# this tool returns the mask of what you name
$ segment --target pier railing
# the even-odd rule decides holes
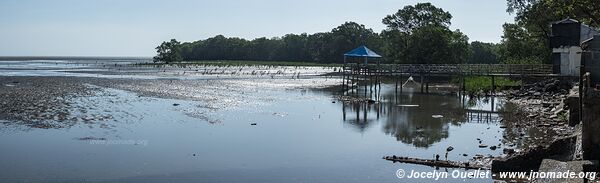
[[[451,75],[552,75],[552,65],[542,64],[378,64],[371,64],[367,65],[361,64],[348,64],[343,68],[346,70],[368,70],[365,72],[357,72],[360,73],[371,73],[376,72],[380,75],[397,74],[397,73],[406,74],[404,73],[413,74],[420,74],[424,73],[436,75],[436,74]]]

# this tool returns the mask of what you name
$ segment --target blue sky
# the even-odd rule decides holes
[[[385,27],[381,22],[382,18],[397,11],[406,5],[411,5],[426,1],[406,0],[255,0],[219,0],[209,1],[175,0],[167,1],[145,0],[8,0],[0,2],[0,56],[154,56],[154,47],[164,40],[175,38],[181,41],[191,41],[208,38],[220,34],[227,36],[248,38],[283,36],[288,33],[311,33],[329,31],[333,28],[347,21],[355,21],[379,32]],[[502,23],[512,22],[514,16],[505,12],[506,0],[434,0],[430,3],[449,11],[453,16],[451,29],[459,29],[469,37],[470,41],[499,42],[502,31]]]

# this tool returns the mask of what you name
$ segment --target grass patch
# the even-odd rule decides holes
[[[140,63],[137,65],[154,65],[158,66],[163,65],[197,65],[208,66],[206,65],[213,66],[307,66],[330,67],[341,67],[343,64],[329,63],[302,62],[278,61],[252,61],[230,60],[216,60],[212,61],[185,61],[166,64],[167,63]]]
[[[558,114],[558,118],[562,121],[568,121],[569,119],[568,120],[570,113],[566,113],[568,112],[564,110],[559,113]]]
[[[490,92],[492,89],[492,78],[487,76],[474,76],[470,77],[465,77],[465,89],[468,93],[473,94],[480,94]],[[516,80],[512,80],[508,78],[504,77],[494,77],[495,81],[495,87],[497,91],[505,89],[512,87],[516,87],[521,85],[521,81]],[[455,78],[452,82],[460,84],[459,78]]]

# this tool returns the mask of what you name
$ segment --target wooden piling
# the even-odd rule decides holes
[[[424,75],[422,72],[420,75],[420,81],[421,89],[421,93],[424,93],[424,84],[423,86],[424,80]]]
[[[364,79],[363,77],[364,81],[364,85],[365,83],[364,88],[364,93],[366,97],[367,93],[367,84],[366,80],[368,79],[368,69],[367,71],[366,66],[365,64],[365,68],[361,69],[363,70]]]
[[[466,80],[464,75],[461,75],[462,84],[460,85],[462,85],[461,88],[463,95],[465,94],[466,88]]]
[[[399,93],[398,92],[398,84],[399,76],[396,76],[394,77],[395,81],[395,94]]]
[[[403,93],[403,83],[401,83],[400,89],[400,93]],[[401,71],[399,78],[400,76],[400,82],[403,82],[402,72]]]
[[[491,90],[491,94],[494,95],[495,95],[495,79],[494,75],[491,75],[491,88],[492,86]]]
[[[429,88],[430,76],[428,72],[426,79],[426,93],[429,93]]]

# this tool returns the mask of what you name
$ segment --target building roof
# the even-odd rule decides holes
[[[344,54],[344,56],[355,57],[365,57],[378,58],[383,57],[371,50],[365,46],[361,46],[351,51]]]
[[[578,23],[580,22],[574,19],[568,18],[565,19],[553,22],[552,24],[556,24],[567,23]]]

